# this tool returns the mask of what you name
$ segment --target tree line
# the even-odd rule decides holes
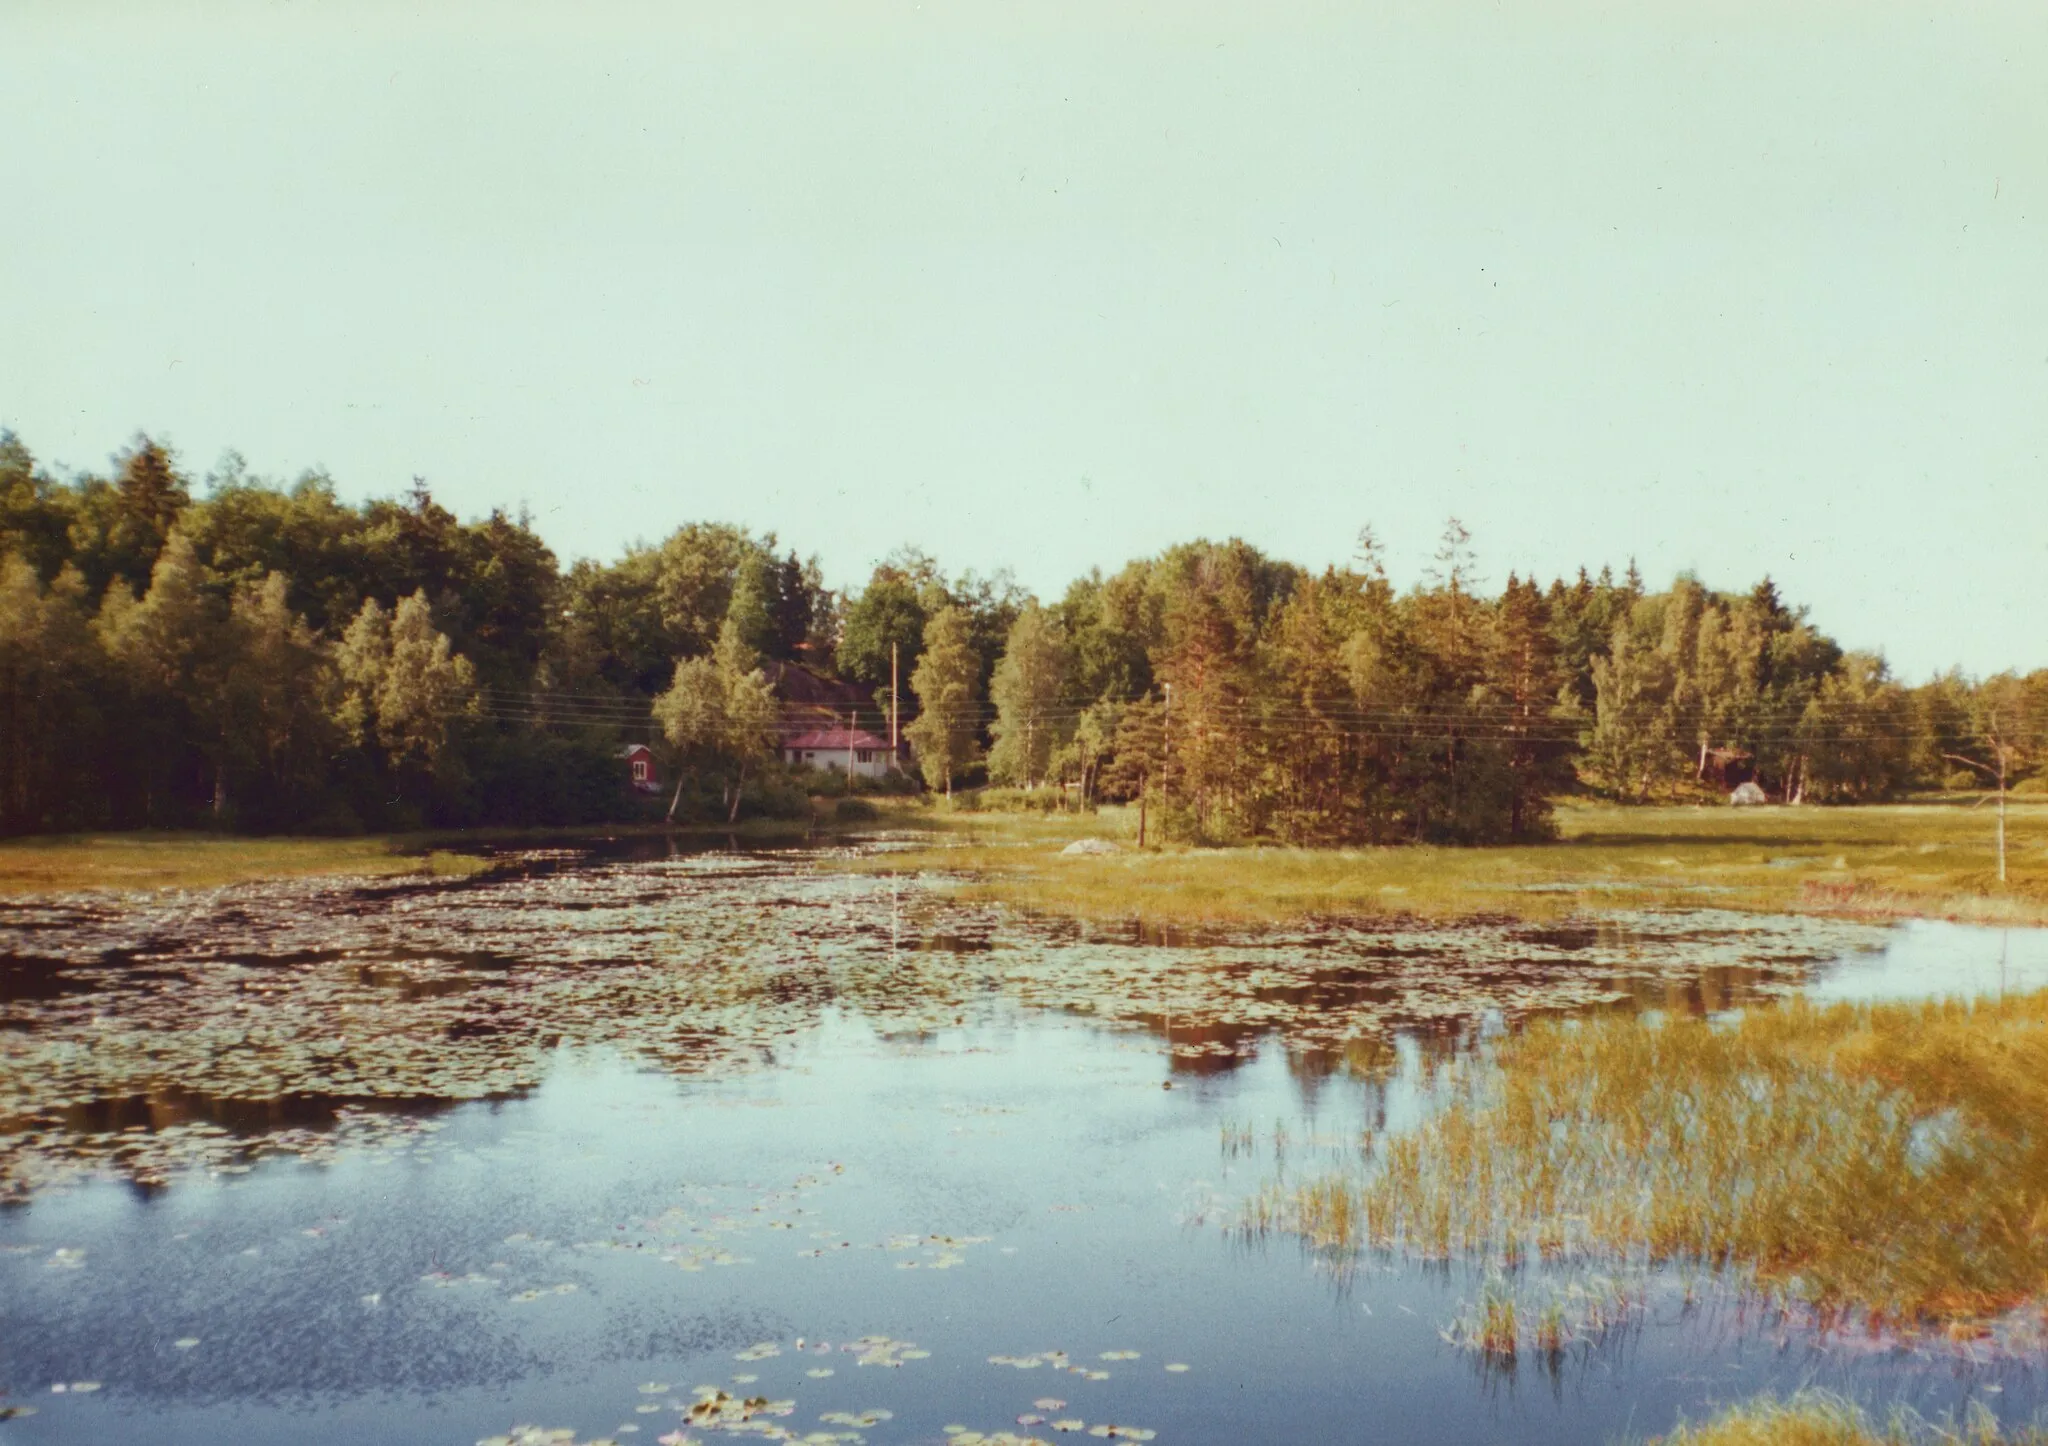
[[[1726,594],[1685,576],[1651,593],[1633,568],[1482,588],[1466,530],[1452,521],[1425,580],[1397,589],[1368,528],[1350,565],[1311,572],[1237,541],[1191,543],[1074,581],[1056,601],[1035,599],[1006,577],[947,576],[932,557],[905,549],[843,595],[775,537],[720,524],[689,524],[612,562],[561,564],[522,517],[459,521],[417,479],[408,495],[351,506],[319,472],[285,485],[254,477],[231,453],[196,487],[164,446],[139,435],[103,475],[55,476],[11,433],[0,434],[0,831],[211,824],[259,830],[570,823],[657,813],[718,817],[805,809],[808,780],[776,762],[783,721],[775,687],[793,665],[858,688],[846,722],[885,732],[892,682],[915,768],[934,791],[992,782],[1028,801],[1138,801],[1161,838],[1472,842],[1545,836],[1555,799],[1577,789],[1630,801],[1715,797],[1744,782],[1781,801],[1850,802],[2024,778],[2048,756],[2048,671],[1902,685],[1875,655],[1844,651],[1766,581]],[[652,804],[623,787],[619,745],[644,740],[668,764],[674,791]]]

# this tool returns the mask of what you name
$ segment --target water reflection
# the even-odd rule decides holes
[[[1405,1035],[1327,1076],[1311,1111],[1278,1047],[1199,1087],[1161,1092],[1162,1061],[1140,1038],[1013,1007],[986,1022],[885,1039],[856,1012],[828,1009],[772,1070],[712,1081],[647,1071],[609,1050],[570,1049],[531,1097],[457,1110],[404,1138],[352,1149],[313,1169],[282,1160],[138,1200],[89,1185],[0,1216],[0,1387],[40,1409],[34,1439],[187,1442],[474,1441],[524,1421],[575,1428],[583,1441],[639,1423],[647,1440],[682,1425],[701,1388],[790,1404],[790,1415],[759,1418],[800,1435],[852,1415],[870,1446],[936,1442],[944,1425],[1016,1430],[1019,1414],[1152,1429],[1161,1443],[1354,1437],[1365,1418],[1407,1442],[1582,1442],[1660,1428],[1718,1398],[1809,1382],[1940,1411],[1995,1387],[2016,1412],[2040,1404],[2025,1368],[1858,1356],[1667,1280],[1615,1289],[1587,1276],[1557,1283],[1570,1319],[1556,1350],[1487,1357],[1446,1342],[1484,1309],[1492,1278],[1456,1265],[1368,1264],[1333,1295],[1330,1276],[1290,1247],[1239,1243],[1187,1224],[1215,1217],[1268,1168],[1276,1132],[1293,1168],[1312,1169],[1401,1099],[1445,1048]],[[1222,1115],[1259,1121],[1256,1157],[1218,1148]],[[102,1386],[53,1395],[51,1381]]]

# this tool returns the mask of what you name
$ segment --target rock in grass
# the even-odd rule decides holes
[[[1072,842],[1060,851],[1065,855],[1100,855],[1113,854],[1121,851],[1117,844],[1100,838],[1085,838]]]

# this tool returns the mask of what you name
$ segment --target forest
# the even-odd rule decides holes
[[[1390,582],[1369,526],[1344,567],[1312,572],[1239,541],[1193,541],[1072,582],[1056,601],[1034,598],[1006,576],[947,575],[936,559],[905,548],[843,592],[776,536],[692,522],[611,562],[560,563],[523,517],[458,520],[417,478],[409,495],[350,506],[317,471],[286,485],[253,476],[232,453],[196,484],[165,446],[139,435],[103,475],[54,476],[13,433],[0,433],[0,833],[206,826],[264,834],[804,814],[826,778],[778,762],[787,720],[773,681],[793,667],[860,688],[845,724],[888,736],[892,679],[910,779],[937,793],[1030,808],[1142,800],[1158,837],[1192,842],[1471,843],[1546,837],[1557,800],[1575,792],[1632,802],[1718,799],[1749,783],[1773,801],[1844,805],[1932,789],[2039,788],[2048,758],[2048,670],[1902,684],[1878,655],[1844,650],[1766,580],[1726,593],[1685,575],[1652,592],[1632,566],[1482,586],[1469,533],[1451,520],[1426,579],[1405,591]],[[619,747],[649,743],[675,786],[652,798],[627,787]]]

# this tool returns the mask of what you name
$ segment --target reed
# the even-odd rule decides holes
[[[1519,1329],[1515,1296],[1497,1283],[1490,1281],[1481,1301],[1481,1312],[1476,1344],[1481,1352],[1499,1361],[1511,1361],[1518,1355]]]
[[[1978,1321],[2048,1297],[2048,992],[1995,1000],[1819,1007],[1800,1001],[1750,1011],[1734,1023],[1678,1018],[1651,1023],[1620,1016],[1539,1022],[1444,1076],[1445,1105],[1416,1130],[1381,1142],[1364,1167],[1274,1188],[1264,1213],[1323,1250],[1391,1249],[1429,1260],[1459,1257],[1505,1266],[1533,1250],[1548,1261],[1738,1271],[1745,1283],[1788,1300],[1898,1323]]]
[[[1656,1441],[1656,1446],[2048,1446],[2048,1433],[2037,1427],[2003,1428],[1981,1407],[1960,1425],[1932,1423],[1902,1411],[1879,1425],[1853,1403],[1828,1393],[1807,1392],[1784,1401],[1771,1396],[1729,1407],[1703,1424],[1683,1426]]]

